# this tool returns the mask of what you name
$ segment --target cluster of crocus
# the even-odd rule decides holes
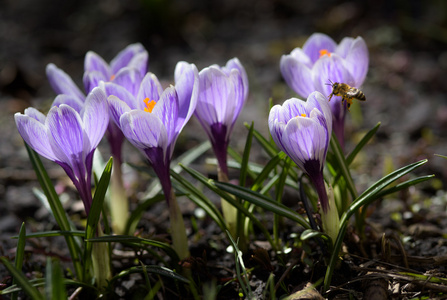
[[[180,133],[193,114],[197,104],[199,89],[199,78],[196,66],[185,62],[179,62],[175,69],[175,86],[171,86],[163,90],[156,76],[151,73],[146,74],[142,81],[136,97],[120,86],[112,82],[104,83],[100,86],[110,95],[108,99],[111,118],[122,131],[126,138],[138,149],[143,153],[159,178],[170,210],[171,232],[174,248],[182,259],[188,256],[187,240],[182,216],[173,192],[170,176],[170,165],[175,143]]]
[[[84,88],[87,94],[101,83],[99,82],[113,82],[121,86],[134,95],[138,89],[142,79],[147,71],[148,57],[148,53],[141,44],[137,43],[128,46],[117,54],[109,64],[101,57],[93,51],[87,52],[84,62],[84,73],[83,78]],[[124,233],[124,229],[128,218],[128,203],[123,184],[121,168],[122,158],[122,145],[124,141],[124,136],[121,131],[114,122],[110,122],[107,129],[106,134],[109,142],[112,155],[115,161],[115,166],[112,177],[111,186],[111,201],[110,206],[112,218],[112,225],[116,233]],[[64,96],[59,98],[53,105],[57,105],[61,103],[65,103],[71,106],[81,108],[85,100],[85,95],[76,85],[70,76],[53,64],[49,64],[46,69],[47,76],[51,86],[56,93]]]
[[[304,98],[308,97],[313,91],[318,91],[327,96],[331,93],[332,87],[327,83],[334,82],[345,83],[353,87],[359,87],[363,84],[368,70],[369,58],[368,50],[365,41],[360,37],[355,38],[346,37],[337,45],[331,37],[321,33],[313,33],[305,43],[302,48],[295,48],[290,54],[281,56],[280,67],[283,77],[289,86],[299,95]],[[340,95],[332,98],[330,104],[333,116],[333,124],[334,132],[343,148],[344,142],[344,125],[346,113],[346,105],[342,106]]]

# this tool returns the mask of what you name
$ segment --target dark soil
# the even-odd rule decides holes
[[[92,50],[109,60],[129,43],[141,42],[150,53],[149,69],[167,84],[172,82],[175,64],[181,59],[196,64],[199,70],[215,63],[222,65],[231,57],[238,57],[247,70],[250,84],[250,96],[236,126],[231,146],[239,152],[243,149],[246,133],[243,123],[255,120],[255,128],[267,136],[268,98],[279,104],[294,95],[281,78],[279,67],[280,56],[303,44],[312,32],[324,32],[339,41],[346,36],[363,36],[370,50],[370,70],[362,88],[368,100],[352,110],[346,124],[347,152],[363,134],[380,121],[381,126],[375,138],[359,155],[352,170],[357,188],[361,191],[390,171],[427,157],[428,163],[416,171],[416,175],[435,174],[435,179],[374,203],[367,219],[366,239],[362,239],[350,229],[345,239],[344,255],[326,297],[332,299],[375,299],[446,298],[447,284],[416,280],[410,274],[429,274],[446,279],[447,235],[446,195],[447,161],[433,154],[446,155],[447,96],[447,4],[442,1],[366,1],[352,2],[334,1],[236,0],[202,1],[125,1],[115,0],[105,1],[5,0],[1,2],[0,23],[0,168],[0,254],[13,260],[17,241],[10,238],[18,233],[22,222],[26,223],[27,233],[56,229],[54,219],[32,192],[38,184],[13,119],[14,114],[31,105],[46,111],[55,96],[46,79],[44,66],[51,62],[63,69],[81,86],[85,52]],[[260,235],[255,237],[244,260],[247,268],[254,268],[250,282],[253,291],[261,300],[271,272],[278,283],[277,296],[294,293],[310,282],[316,283],[326,271],[319,245],[311,243],[295,247],[288,254],[276,255]],[[238,299],[238,286],[235,277],[234,255],[226,252],[228,242],[218,227],[208,218],[194,218],[195,208],[188,199],[180,198],[190,235],[191,257],[181,265],[191,269],[200,286],[214,280],[221,288],[217,299]],[[30,239],[26,246],[27,257],[24,270],[31,279],[44,272],[46,256],[58,257],[69,266],[69,257],[63,239]],[[61,169],[54,163],[43,161],[57,189],[67,200],[64,205],[76,224],[82,227],[82,206]],[[168,217],[165,203],[158,203],[147,211],[138,227],[143,237],[166,239]],[[135,299],[146,294],[143,276],[134,274],[119,281],[113,293],[116,298]],[[117,245],[113,265],[116,271],[135,265],[135,255],[148,265],[159,263],[146,254]],[[200,144],[205,134],[194,119],[186,127],[177,144],[175,156]],[[133,208],[147,187],[150,178],[130,169],[126,176]],[[185,287],[168,280],[156,295],[161,299],[193,299]],[[302,231],[297,225],[284,222],[282,239],[291,245],[295,241],[292,235]],[[125,161],[144,166],[144,161],[132,147],[126,144]],[[203,158],[192,166],[210,176],[215,176]],[[12,282],[9,273],[0,265],[0,282],[6,287]],[[254,146],[252,161],[264,164],[266,156]],[[299,209],[292,190],[287,200],[290,206]],[[100,146],[103,157],[110,156],[106,142]],[[198,226],[192,227],[191,219],[196,219]],[[90,298],[86,291],[80,298]],[[271,222],[268,213],[263,221]]]

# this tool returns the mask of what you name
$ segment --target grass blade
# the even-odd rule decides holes
[[[259,193],[252,191],[252,190],[227,183],[217,182],[211,183],[223,191],[227,192],[256,205],[274,213],[290,219],[296,222],[305,228],[309,230],[310,226],[306,220],[294,211],[290,209],[284,205],[276,202],[269,198]]]
[[[25,223],[22,223],[19,233],[18,242],[16,251],[15,264],[14,264],[16,269],[18,270],[22,270],[23,263],[24,257],[24,252],[26,241],[26,232]],[[18,295],[19,294],[15,293],[11,295],[11,300],[14,300],[18,299]],[[17,284],[15,277],[13,277],[12,285]]]
[[[59,227],[64,231],[70,231],[71,228],[68,219],[52,183],[42,163],[38,154],[25,143],[26,148],[32,164],[40,184],[47,198],[53,214]],[[68,234],[65,238],[75,270],[75,273],[79,280],[83,280],[83,269],[81,263],[80,253],[81,253],[80,249],[74,238]]]
[[[164,251],[175,263],[179,261],[179,258],[177,254],[174,249],[167,244],[159,241],[146,239],[132,236],[122,235],[115,235],[111,236],[109,235],[105,235],[100,237],[95,237],[88,240],[90,242],[111,242],[142,246],[142,245],[146,245],[156,247]]]
[[[401,168],[387,175],[379,180],[366,190],[356,199],[353,202],[346,212],[345,211],[340,219],[340,230],[334,245],[333,251],[330,260],[325,276],[324,283],[324,291],[328,291],[331,281],[331,280],[342,244],[350,217],[360,209],[363,205],[367,205],[376,199],[382,189],[408,173],[428,162],[424,159]]]
[[[112,170],[113,162],[113,158],[111,157],[106,165],[96,188],[89,214],[87,219],[87,223],[85,233],[85,240],[87,241],[95,235],[103,207],[105,197],[109,184]],[[86,241],[84,249],[84,276],[89,272],[92,256],[92,244],[87,242]]]
[[[65,289],[64,278],[62,272],[61,266],[58,260],[54,260],[50,257],[47,257],[46,274],[46,285],[45,290],[47,299],[67,299],[67,294]]]
[[[18,270],[4,257],[0,257],[0,259],[4,265],[12,275],[14,278],[16,282],[31,299],[36,300],[43,300],[44,298],[42,294],[31,284],[22,272]]]

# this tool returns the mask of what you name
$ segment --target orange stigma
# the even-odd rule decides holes
[[[319,56],[320,58],[325,55],[329,56],[329,57],[331,56],[331,52],[330,52],[326,49],[321,49],[323,50],[319,50],[320,56]]]
[[[147,112],[151,113],[153,109],[156,104],[157,103],[153,100],[148,99],[150,98],[146,98],[145,97],[144,102],[146,105],[146,107],[144,109],[145,112]]]
[[[111,75],[110,80],[111,81],[113,81],[115,79],[115,75]],[[320,52],[321,52],[321,51],[320,50]]]
[[[299,115],[302,117],[307,117],[306,113],[303,113]]]

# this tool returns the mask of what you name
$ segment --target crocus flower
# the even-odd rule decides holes
[[[353,87],[359,87],[363,84],[368,70],[369,58],[368,50],[365,41],[360,37],[355,38],[345,37],[338,45],[327,35],[320,33],[313,33],[305,43],[302,48],[295,48],[290,54],[281,56],[280,67],[283,77],[289,86],[300,96],[304,98],[308,97],[310,93],[316,90],[327,96],[331,93],[332,87],[327,83],[334,82],[345,83]],[[333,125],[335,134],[342,145],[344,141],[344,123],[346,112],[346,105],[342,106],[340,95],[332,98],[330,104],[333,116]]]
[[[199,88],[199,80],[197,68],[192,64],[184,62],[178,62],[175,71],[176,84],[163,90],[156,76],[149,72],[143,79],[138,93],[136,97],[120,86],[113,83],[104,83],[103,88],[109,96],[108,101],[112,119],[122,131],[127,139],[144,154],[154,169],[162,184],[166,199],[169,203],[171,184],[169,172],[170,164],[176,140],[185,125],[191,117],[196,107]]]
[[[110,95],[108,99],[110,114],[112,119],[122,131],[126,138],[138,149],[143,153],[159,178],[169,209],[173,246],[180,258],[183,259],[189,256],[188,244],[182,215],[174,194],[170,177],[170,165],[175,143],[181,131],[192,115],[196,107],[199,89],[199,80],[198,71],[195,65],[180,61],[175,68],[175,86],[171,86],[163,90],[156,76],[149,72],[143,79],[136,97],[120,86],[113,83],[103,83],[102,88]]]
[[[227,62],[226,66],[222,67],[215,65],[205,68],[199,73],[200,83],[200,88],[199,99],[195,114],[210,139],[213,149],[217,158],[220,169],[226,176],[228,175],[227,162],[227,150],[231,133],[237,118],[247,98],[248,92],[248,79],[244,68],[236,57]]]
[[[327,212],[329,208],[328,200],[323,177],[323,168],[331,136],[332,128],[332,116],[330,108],[326,98],[320,92],[312,92],[307,99],[307,102],[296,98],[292,98],[285,101],[283,105],[276,105],[272,107],[269,116],[269,128],[273,139],[280,149],[286,153],[309,177],[317,191],[323,211]]]
[[[147,71],[148,57],[148,53],[142,45],[138,43],[128,46],[120,52],[117,55],[109,64],[99,55],[92,51],[87,52],[84,63],[84,75],[83,79],[85,90],[89,91],[98,85],[100,81],[108,82],[109,81],[114,81],[121,85],[125,86],[128,90],[133,91],[136,85],[131,86],[127,86],[127,84],[131,83],[128,79],[129,74],[132,76],[134,73],[129,73],[129,69],[135,69],[142,79]]]
[[[16,113],[15,119],[18,130],[25,142],[40,155],[59,164],[65,171],[76,187],[84,204],[85,210],[88,215],[92,202],[91,185],[92,163],[94,152],[104,134],[108,124],[109,118],[105,93],[99,88],[95,88],[88,95],[80,112],[66,104],[61,104],[64,100],[76,102],[76,98],[65,95],[57,96],[55,102],[60,105],[51,108],[47,116],[32,107],[26,109],[24,114]]]

